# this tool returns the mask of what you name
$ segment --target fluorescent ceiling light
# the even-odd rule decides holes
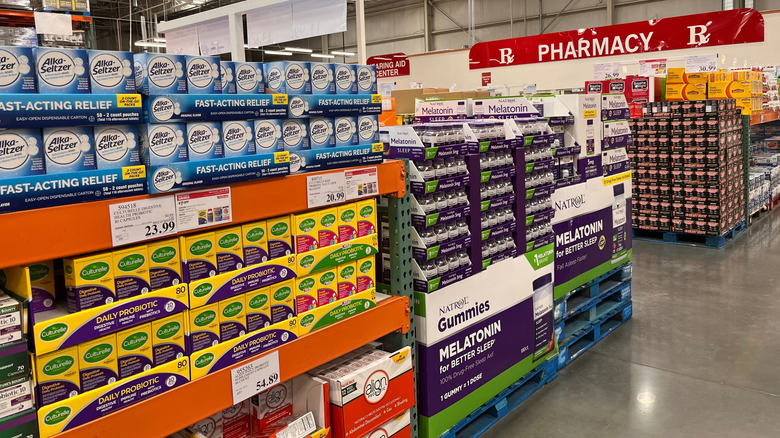
[[[159,37],[155,37],[153,38],[152,38],[154,42],[161,43],[165,43],[167,39]]]
[[[332,59],[336,57],[333,55],[325,54],[313,53],[309,55],[315,58],[319,58]]]
[[[192,0],[192,2],[194,5],[198,5],[206,3],[205,2],[205,0]]]
[[[395,55],[392,57],[397,58],[405,58],[408,56],[406,55]]]
[[[143,47],[149,47],[166,48],[166,44],[164,43],[153,42],[145,41],[135,41],[134,45],[136,46]]]
[[[354,56],[355,54],[356,53],[348,52],[336,51],[332,51],[330,52],[334,55],[347,56]]]
[[[292,56],[292,53],[287,51],[278,51],[268,50],[264,50],[264,54],[275,55],[288,56]]]
[[[375,60],[390,61],[392,60],[390,58],[380,57],[374,57]]]
[[[285,47],[284,50],[290,52],[310,53],[311,53],[314,51],[311,49],[300,48],[290,47]]]

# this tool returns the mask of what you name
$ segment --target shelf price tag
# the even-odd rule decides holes
[[[114,204],[109,205],[111,225],[112,245],[116,246],[153,239],[158,237],[177,234],[178,230],[177,219],[173,196],[166,196]]]
[[[714,72],[717,70],[717,65],[718,59],[717,54],[709,54],[705,55],[693,55],[685,57],[685,73]]]
[[[378,196],[379,192],[378,179],[378,172],[376,167],[371,167],[367,168],[344,171],[345,182],[346,198],[348,200],[365,197]]]
[[[175,201],[178,220],[180,231],[184,231],[189,230],[223,224],[227,224],[232,222],[232,201],[230,187],[221,187],[223,188],[208,189],[183,193],[175,195]]]
[[[323,174],[307,176],[307,196],[308,208],[312,208],[330,204],[345,202],[347,200],[346,193],[346,180],[344,172]]]
[[[609,63],[594,63],[594,76],[595,80],[609,80],[616,79],[620,78],[620,64],[616,62]]]
[[[279,383],[280,383],[279,356],[277,350],[269,354],[244,365],[231,370],[231,381],[233,396],[233,403],[237,404]]]

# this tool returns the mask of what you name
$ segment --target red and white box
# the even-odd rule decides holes
[[[609,81],[585,81],[585,90],[586,94],[601,94],[606,93],[609,87],[608,85]]]
[[[411,412],[408,410],[401,415],[389,421],[373,431],[364,436],[363,438],[411,438]]]

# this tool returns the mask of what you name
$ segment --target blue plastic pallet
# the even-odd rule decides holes
[[[718,236],[693,234],[687,233],[637,229],[633,228],[633,239],[638,240],[654,241],[673,244],[721,249],[728,243],[732,241],[746,230],[746,221],[743,220],[736,225],[731,229],[722,235]]]
[[[526,375],[460,421],[441,435],[441,438],[454,438],[477,437],[484,433],[502,418],[522,403],[543,386],[557,377],[558,359],[554,356]]]
[[[606,315],[596,323],[574,334],[566,345],[559,347],[558,364],[560,370],[570,363],[626,321],[632,317],[632,302],[628,301],[618,308]]]
[[[554,308],[554,313],[555,321],[558,322],[565,320],[575,315],[585,308],[600,300],[603,296],[611,291],[625,281],[631,278],[632,272],[632,263],[628,262],[611,270],[606,273],[575,289],[564,297],[556,301]]]
[[[563,320],[556,322],[555,327],[555,335],[559,345],[566,345],[570,343],[570,339],[577,333],[601,321],[604,317],[631,300],[631,280],[629,279],[612,287],[609,291],[593,299],[587,306],[583,306],[574,314]]]

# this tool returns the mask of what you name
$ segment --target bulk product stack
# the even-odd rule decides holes
[[[750,185],[749,212],[753,212],[767,206],[773,210],[780,202],[780,150],[777,146],[778,134],[780,130],[777,123],[769,123],[751,126],[750,165]]]
[[[33,369],[27,349],[27,330],[24,323],[28,315],[28,304],[24,298],[15,295],[10,289],[17,287],[12,278],[5,278],[5,283],[0,285],[0,328],[2,336],[0,338],[0,399],[4,401],[0,407],[0,436],[37,437],[36,400],[33,393],[35,386]],[[38,264],[34,266],[33,276],[36,284],[49,285],[53,282],[53,273],[46,265]]]

